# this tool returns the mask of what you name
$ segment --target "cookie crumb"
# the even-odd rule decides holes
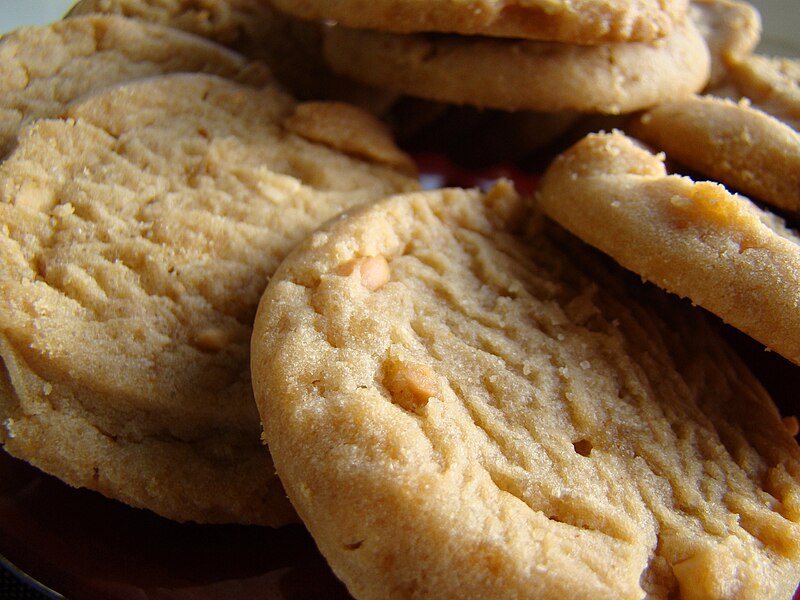
[[[585,457],[590,456],[593,446],[589,440],[585,439],[581,439],[572,443],[576,452],[581,455]]]
[[[361,282],[363,286],[372,291],[376,291],[385,285],[390,280],[391,272],[388,262],[385,257],[381,255],[358,258],[353,259],[339,266],[336,272],[340,275],[345,276],[351,275],[357,268],[360,272]]]
[[[800,431],[800,422],[796,416],[792,415],[792,416],[783,417],[782,420],[783,424],[791,436],[797,436]]]

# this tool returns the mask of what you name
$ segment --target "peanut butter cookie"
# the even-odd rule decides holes
[[[269,65],[275,75],[293,94],[302,99],[319,97],[329,84],[330,73],[323,63],[321,55],[321,32],[318,24],[304,21],[275,10],[267,0],[81,0],[68,12],[70,17],[89,14],[111,14],[122,15],[175,28],[208,38],[253,59],[262,61]]]
[[[760,14],[750,2],[735,0],[693,0],[690,6],[690,15],[705,39],[711,55],[711,72],[708,87],[716,87],[728,79],[728,65],[733,61],[750,55],[759,43],[761,36],[762,26]]]
[[[64,120],[40,120],[22,133],[18,148],[0,167],[0,353],[13,394],[0,400],[0,437],[7,451],[77,486],[84,486],[177,520],[281,525],[294,517],[260,438],[260,427],[249,376],[249,340],[256,304],[270,275],[291,246],[324,221],[355,204],[419,187],[416,180],[382,163],[384,144],[372,156],[361,142],[356,159],[344,153],[335,131],[359,137],[359,120],[312,137],[314,118],[276,85],[256,89],[208,75],[178,73],[111,88],[70,107]],[[351,112],[325,111],[326,121],[350,118]],[[300,110],[304,128],[296,134],[290,122]]]
[[[656,156],[620,133],[590,135],[555,160],[542,179],[538,202],[547,214],[587,242],[609,254],[622,265],[667,290],[690,299],[798,365],[800,360],[800,238],[775,215],[762,210],[744,196],[732,194],[719,183],[707,181],[697,182],[683,176],[666,174],[663,155]]]
[[[744,102],[738,102],[707,96],[694,96],[661,104],[649,110],[631,125],[629,132],[660,150],[665,151],[668,157],[730,188],[782,209],[800,213],[800,135],[786,124]]]
[[[800,60],[791,58],[775,57],[753,54],[730,64],[729,75],[739,93],[750,100],[758,107],[800,131]]]
[[[269,72],[265,67],[208,40],[164,27],[115,16],[88,16],[61,21],[47,26],[22,28],[0,38],[0,159],[12,149],[18,129],[36,119],[60,116],[67,104],[85,94],[118,83],[138,78],[173,72],[205,72],[260,86],[269,80]]]
[[[252,383],[276,467],[291,500],[329,562],[356,598],[425,597],[452,598],[652,598],[791,597],[800,575],[800,448],[784,427],[772,402],[738,358],[707,326],[699,311],[635,280],[630,287],[553,224],[538,218],[523,232],[527,209],[505,182],[486,193],[452,189],[394,197],[350,212],[302,241],[275,273],[260,303],[252,340]]]
[[[508,110],[523,109],[548,112],[565,111],[616,113],[630,112],[701,90],[708,81],[710,65],[709,53],[705,41],[692,21],[687,19],[668,36],[654,43],[622,43],[590,46],[482,37],[407,35],[333,27],[326,31],[323,53],[335,71],[366,84],[432,100]]]
[[[651,41],[669,33],[685,18],[688,0],[470,0],[455,2],[444,0],[378,0],[367,2],[348,0],[333,2],[318,0],[273,0],[273,4],[282,10],[305,19],[334,21],[350,27],[398,33],[437,32],[547,40],[586,44],[628,41]]]

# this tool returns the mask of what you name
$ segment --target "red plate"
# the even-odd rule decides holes
[[[159,517],[147,511],[134,509],[85,489],[74,489],[0,451],[0,554],[20,570],[43,585],[69,598],[92,600],[199,600],[203,599],[304,600],[314,598],[346,599],[350,597],[342,584],[336,579],[304,529],[297,525],[276,530],[258,527],[179,524]]]

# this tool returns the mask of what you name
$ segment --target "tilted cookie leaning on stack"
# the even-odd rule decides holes
[[[759,54],[745,53],[737,56],[727,62],[725,79],[720,82],[719,89],[713,88],[710,92],[718,95],[735,99],[744,99],[759,109],[786,123],[800,132],[800,61],[796,58],[779,57],[775,56],[771,57]]]
[[[544,176],[538,194],[539,204],[547,214],[588,243],[598,247],[641,276],[710,310],[793,362],[800,363],[800,237],[774,215],[759,208],[747,198],[730,193],[721,184],[668,174],[661,156],[654,155],[621,133],[590,135],[555,160]]]
[[[665,152],[670,159],[723,183],[727,186],[776,207],[797,213],[800,212],[800,134],[787,124],[743,102],[735,103],[729,100],[708,95],[666,102],[649,110],[629,126],[629,133]]]
[[[792,99],[800,98],[796,82],[792,82],[792,61],[753,55],[751,43],[732,43],[720,56],[717,74],[706,94],[664,102],[644,112],[626,126],[627,133],[664,153],[658,157],[621,132],[591,135],[557,158],[544,174],[538,200],[545,212],[581,238],[611,255],[620,263],[667,290],[685,296],[794,362],[800,365],[800,294],[800,237],[775,211],[780,211],[794,222],[800,213],[800,137],[791,116],[798,113]],[[675,171],[685,169],[713,179],[705,182],[668,174],[665,159]]]

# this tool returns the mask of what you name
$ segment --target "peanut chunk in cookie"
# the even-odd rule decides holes
[[[694,600],[708,600],[717,597],[715,593],[721,590],[713,590],[714,578],[708,576],[708,572],[712,572],[714,555],[711,550],[705,550],[685,560],[673,565],[673,571],[679,583],[682,597]]]
[[[722,225],[749,225],[755,217],[745,213],[741,209],[722,185],[712,182],[701,181],[695,183],[688,197],[680,196],[674,196],[671,202],[673,206],[684,210],[701,221],[710,221]]]
[[[390,280],[391,272],[388,262],[385,257],[379,255],[370,257],[354,258],[341,265],[337,270],[337,274],[344,276],[350,276],[357,268],[359,271],[362,285],[371,291],[375,291],[381,288]]]
[[[737,239],[741,253],[752,248],[761,247],[757,233],[761,224],[756,215],[746,210],[746,205],[744,206],[720,184],[713,182],[695,182],[688,195],[676,195],[671,198],[671,205],[680,210],[683,215],[702,225],[729,229],[733,237]]]
[[[398,361],[387,362],[385,376],[383,382],[391,395],[392,401],[406,410],[416,412],[425,407],[430,398],[438,395],[438,385],[435,371],[430,367],[424,364],[412,362]]]
[[[211,326],[203,329],[197,332],[194,337],[194,343],[200,350],[208,352],[216,352],[221,350],[238,341],[241,341],[242,336],[235,331],[221,327]]]

